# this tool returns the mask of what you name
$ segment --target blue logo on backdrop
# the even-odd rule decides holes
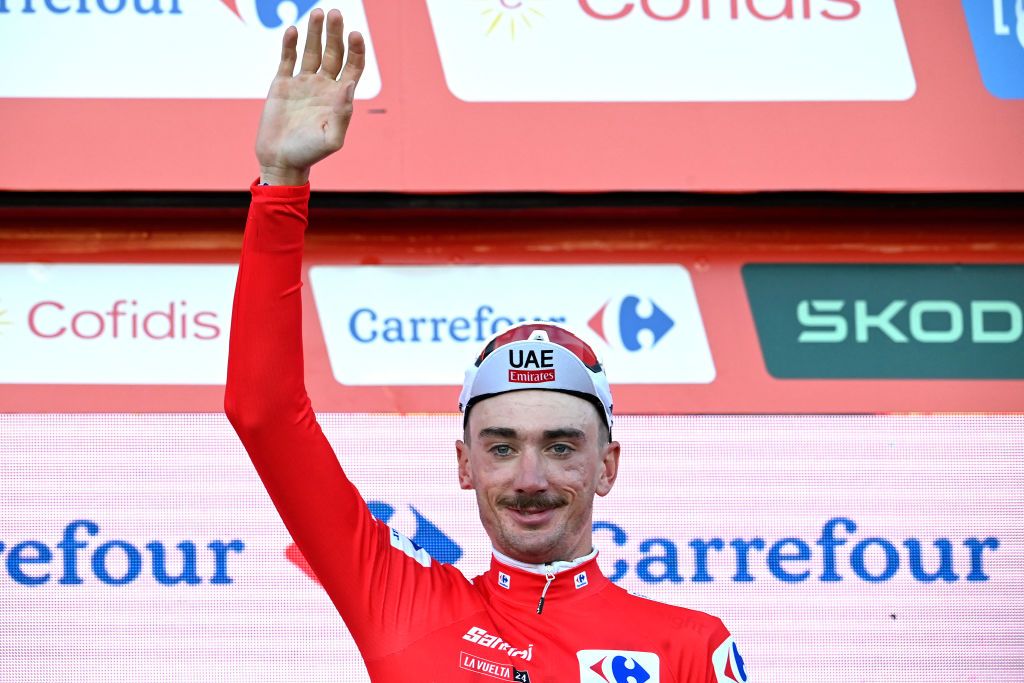
[[[241,539],[200,541],[187,540],[179,541],[173,551],[164,541],[152,540],[143,546],[125,539],[94,539],[100,532],[100,526],[95,520],[79,519],[66,524],[60,541],[51,544],[43,540],[26,540],[9,544],[0,541],[0,553],[6,552],[5,565],[7,575],[16,583],[27,586],[37,586],[52,582],[62,585],[80,585],[94,580],[112,586],[123,586],[139,580],[152,580],[164,586],[184,585],[193,586],[202,584],[229,585],[235,580],[229,573],[229,561],[244,551],[245,545]],[[212,565],[212,573],[200,574],[200,567]]]
[[[983,81],[987,89],[997,97],[1005,99],[1024,99],[1024,0],[962,0],[963,6]]]
[[[609,579],[614,582],[632,578],[648,584],[690,582],[695,584],[722,581],[750,583],[760,580],[779,581],[787,583],[856,581],[875,584],[897,579],[911,579],[922,584],[979,583],[990,581],[988,562],[1001,545],[998,537],[978,535],[960,539],[938,538],[929,540],[913,537],[899,539],[876,536],[859,537],[857,521],[838,515],[823,522],[818,537],[791,536],[777,539],[757,537],[718,537],[678,539],[666,535],[633,539],[623,526],[611,521],[594,521],[593,532],[599,546],[624,548],[624,555],[610,563]]]
[[[653,348],[676,324],[651,298],[647,299],[650,309],[648,315],[640,315],[639,310],[642,299],[634,295],[626,295],[619,304],[617,314],[618,332],[622,347],[631,352],[639,351],[646,346],[641,341],[641,333],[650,332],[651,342],[645,348]],[[605,322],[611,300],[603,305],[588,321],[588,326],[592,329],[606,342],[612,345],[605,329]],[[611,314],[616,314],[613,307]]]
[[[639,315],[637,311],[640,301],[638,297],[630,295],[623,300],[619,316],[619,327],[622,338],[623,344],[627,350],[636,351],[642,348],[639,338],[640,333],[646,330],[651,332],[653,336],[652,348],[673,327],[674,323],[670,317],[651,300],[651,313],[645,317]]]
[[[55,14],[94,14],[177,15],[185,14],[180,0],[23,0],[12,4],[13,11],[23,14],[34,14],[41,12]],[[294,23],[298,23],[308,12],[316,6],[319,0],[254,0],[256,13],[261,24],[268,29],[278,28],[284,24],[279,11],[283,6],[292,5],[295,9]],[[238,7],[238,0],[220,0],[222,4],[241,21],[245,22]],[[7,14],[12,11],[6,0],[0,0],[0,14]]]
[[[430,556],[439,563],[452,564],[458,561],[463,553],[461,547],[425,517],[413,506],[409,504],[409,509],[414,515],[416,522],[416,531],[410,540],[417,549],[425,549]],[[373,516],[384,524],[388,524],[395,512],[395,507],[380,501],[368,501],[367,506]]]
[[[294,23],[296,23],[317,4],[318,0],[255,0],[257,15],[262,25],[267,28],[276,28],[281,26],[283,22],[279,14],[279,9],[284,5],[290,4],[294,6],[297,13]],[[237,6],[237,0],[221,0],[239,19],[243,20]]]

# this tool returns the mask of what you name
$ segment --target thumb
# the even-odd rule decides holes
[[[353,114],[354,104],[353,106],[355,82],[350,82],[343,88],[341,106],[334,110],[328,119],[325,134],[326,141],[333,151],[342,148],[347,130]]]

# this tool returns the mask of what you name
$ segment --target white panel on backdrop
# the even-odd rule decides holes
[[[367,40],[367,66],[356,94],[357,99],[373,98],[381,91],[381,80],[362,0],[335,0],[331,3],[301,0],[0,0],[0,26],[4,35],[0,43],[0,97],[63,98],[264,98],[277,69],[283,30],[292,23],[300,25],[300,52],[305,33],[304,22],[313,7],[338,8],[343,12],[347,30],[359,30]]]
[[[895,0],[542,0],[427,0],[448,86],[457,97],[466,101],[503,102],[763,101],[905,100],[914,95],[916,84]]]
[[[159,384],[217,385],[225,382],[229,324],[237,265],[196,265],[0,264],[0,383],[59,384]]]
[[[337,267],[321,266],[310,268],[310,277],[334,375],[340,383],[355,385],[450,385],[462,383],[463,373],[489,337],[522,320],[547,320],[567,324],[590,342],[606,363],[610,380],[614,383],[708,383],[714,379],[715,370],[690,276],[682,265],[637,265]]]
[[[1024,618],[1024,535],[1019,522],[1024,503],[1024,415],[939,416],[622,416],[615,427],[624,446],[619,479],[611,493],[595,505],[595,539],[602,569],[623,587],[654,599],[709,612],[723,618],[738,644],[714,654],[720,671],[742,671],[754,682],[1016,680],[1024,665],[1019,626]],[[218,415],[0,415],[0,498],[0,605],[4,680],[149,681],[183,680],[362,681],[367,678],[353,643],[325,594],[300,568],[291,541],[225,418]],[[461,431],[460,416],[328,415],[318,416],[344,467],[378,517],[435,554],[445,554],[470,577],[485,569],[490,549],[471,493],[458,490],[452,444]],[[594,652],[580,652],[580,662],[595,663]]]

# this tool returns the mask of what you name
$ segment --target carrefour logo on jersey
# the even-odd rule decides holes
[[[561,0],[477,0],[473,2],[426,0],[448,86],[454,95],[466,101],[783,101],[904,100],[915,94],[916,83],[894,0]],[[617,59],[607,45],[629,45],[630,59]]]
[[[635,265],[353,267],[323,266],[310,268],[310,280],[335,379],[346,385],[457,385],[485,340],[515,323],[532,319],[564,323],[588,340],[604,359],[612,384],[710,383],[715,378],[715,369],[689,273],[682,265]]]
[[[580,680],[585,683],[657,683],[660,679],[660,660],[657,654],[648,652],[598,650],[582,650],[577,652],[580,669]]]
[[[281,31],[296,23],[304,33],[303,19],[317,6],[336,7],[343,12],[347,29],[362,31],[367,43],[367,64],[355,97],[362,99],[375,97],[381,89],[380,76],[362,0],[335,0],[329,4],[311,0],[225,0],[202,2],[183,0],[0,0],[0,20],[4,27],[4,39],[0,43],[0,97],[263,99],[280,55]],[[73,66],[68,66],[68,54],[74,54]],[[203,49],[181,49],[184,44]],[[54,44],[62,45],[62,50],[52,50]]]
[[[231,265],[0,264],[0,354],[7,362],[0,363],[0,383],[59,384],[223,384],[225,373],[232,290],[238,267]]]

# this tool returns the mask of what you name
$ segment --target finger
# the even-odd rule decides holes
[[[321,68],[321,72],[332,79],[336,79],[342,67],[343,45],[343,31],[344,25],[342,15],[338,10],[332,9],[326,16],[326,37],[323,61]]]
[[[310,15],[305,45],[301,65],[300,73],[315,73],[320,66],[321,60],[321,36],[323,27],[324,19],[323,11],[319,8],[314,10]]]
[[[294,25],[286,29],[283,37],[281,58],[277,75],[283,77],[290,77],[293,75],[297,57],[296,51],[298,32]]]
[[[348,56],[346,64],[343,71],[341,80],[344,82],[351,81],[357,84],[362,74],[365,66],[366,50],[365,41],[359,32],[354,31],[349,35],[348,46]]]

